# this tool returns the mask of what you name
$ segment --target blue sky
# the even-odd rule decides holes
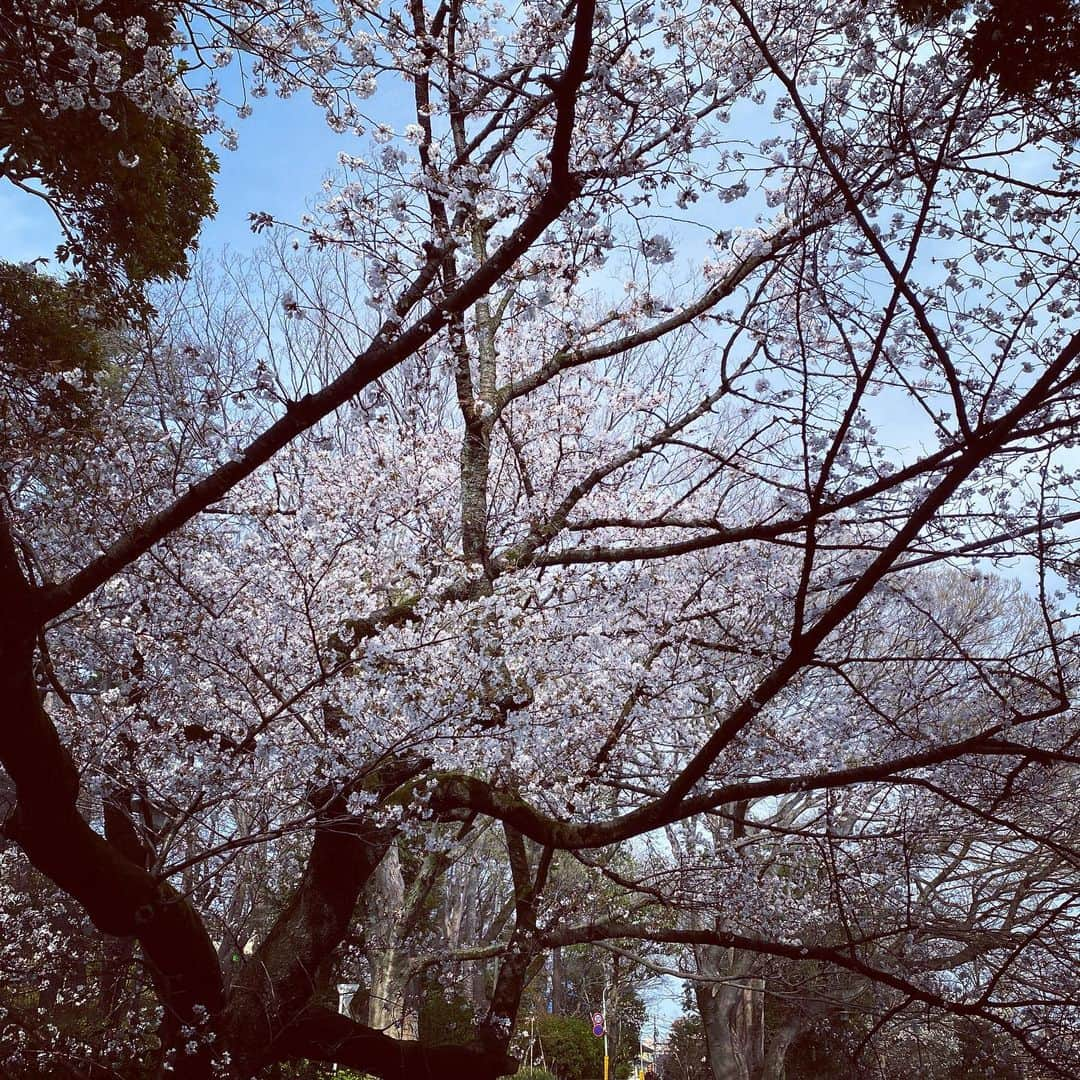
[[[220,211],[204,228],[201,243],[209,252],[225,245],[245,251],[258,244],[246,221],[250,211],[265,211],[278,218],[296,221],[319,190],[324,176],[336,166],[336,156],[347,141],[329,130],[319,112],[304,98],[298,96],[288,100],[266,99],[257,103],[252,117],[236,124],[241,143],[236,152],[215,148],[221,165],[215,191]]]

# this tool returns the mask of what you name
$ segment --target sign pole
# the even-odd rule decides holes
[[[602,1001],[603,1005],[604,1049],[604,1067],[603,1080],[609,1080],[609,1057],[608,1034],[608,1026],[606,1010],[606,998],[608,986],[605,982]]]

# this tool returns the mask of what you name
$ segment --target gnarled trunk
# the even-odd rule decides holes
[[[405,914],[405,886],[397,848],[391,845],[368,884],[366,892],[366,932],[368,941],[367,956],[371,974],[367,1014],[367,1025],[396,1038],[415,1039],[418,1034],[418,1018],[407,1002],[407,992],[410,975],[409,957],[402,948],[400,930]]]
[[[702,1020],[710,1066],[715,1080],[761,1080],[765,1061],[764,1042],[764,981],[745,974],[745,967],[735,950],[711,946],[699,946],[695,951],[699,973],[717,978],[714,983],[700,982],[695,984],[695,997]]]
[[[792,1020],[782,1026],[770,1036],[766,1050],[764,1065],[762,1075],[762,1080],[785,1080],[786,1072],[786,1057],[789,1049],[802,1030],[804,1025],[799,1020]]]

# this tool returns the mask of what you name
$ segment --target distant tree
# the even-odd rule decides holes
[[[43,428],[63,430],[87,422],[93,414],[95,382],[117,358],[110,339],[114,321],[97,309],[93,292],[84,280],[72,276],[63,281],[29,267],[0,262],[0,427],[9,446],[22,445],[40,437]]]
[[[536,1034],[543,1048],[544,1058],[550,1070],[560,1080],[592,1080],[603,1075],[603,1040],[594,1035],[587,1020],[572,1016],[544,1016],[536,1024]]]
[[[0,417],[13,443],[28,436],[26,418],[61,430],[74,424],[104,361],[105,338],[144,318],[150,310],[148,287],[185,274],[201,222],[215,211],[212,180],[218,163],[202,142],[200,121],[171,52],[177,7],[167,3],[109,0],[89,5],[78,0],[16,0],[0,10],[0,180],[45,203],[56,219],[62,238],[55,254],[65,271],[63,278],[40,271],[46,257],[19,266],[0,260],[0,381],[5,392]],[[113,363],[123,359],[114,346]]]
[[[432,980],[420,986],[419,1036],[425,1041],[433,1045],[448,1044],[466,1045],[473,1039],[475,1031],[475,1018],[471,1001],[464,996],[447,990]]]
[[[666,1044],[662,1066],[663,1080],[714,1080],[708,1057],[708,1050],[700,1017],[688,1012],[673,1021]]]

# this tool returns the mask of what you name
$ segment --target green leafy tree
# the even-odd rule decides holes
[[[421,986],[421,1003],[419,1013],[419,1031],[422,1040],[433,1045],[465,1045],[475,1036],[475,1019],[471,1002],[463,996],[446,990],[434,980],[428,980]]]
[[[615,989],[609,989],[607,1014],[610,1056],[613,1065],[635,1060],[638,1054],[641,1028],[645,1018],[645,1006],[637,988],[641,981],[641,968],[616,963],[614,970],[609,956],[591,948],[570,948],[562,951],[560,959],[561,1001],[565,1014],[586,1017],[601,1007],[605,984]]]
[[[179,71],[169,59],[175,7],[128,0],[105,0],[93,7],[70,0],[29,0],[4,6],[4,32],[0,37],[0,174],[12,184],[43,199],[56,216],[65,237],[56,254],[80,272],[94,288],[99,304],[106,298],[130,304],[147,284],[185,274],[188,255],[203,219],[214,212],[213,179],[217,161],[204,146],[179,86]]]
[[[803,1028],[788,1050],[784,1058],[784,1069],[786,1080],[841,1080],[852,1075],[852,1065],[844,1050],[844,1038],[845,1028],[842,1020],[836,1017],[831,1017]],[[849,1034],[863,1034],[852,1030]]]
[[[61,282],[28,266],[0,263],[0,387],[2,391],[0,426],[5,429],[18,419],[47,417],[51,426],[70,427],[84,416],[88,401],[87,389],[106,366],[108,321],[99,314],[84,283],[73,277]],[[5,441],[10,442],[14,436],[10,431]]]
[[[548,1016],[541,1019],[537,1027],[537,1033],[542,1043],[546,1060],[558,1080],[593,1080],[603,1074],[603,1040],[594,1036],[588,1022],[577,1017],[561,1016]]]
[[[151,312],[146,290],[153,283],[184,276],[201,222],[215,211],[212,180],[218,163],[204,145],[170,57],[175,7],[128,0],[105,0],[92,6],[69,0],[24,0],[3,6],[0,23],[0,177],[23,192],[43,200],[55,216],[63,237],[55,255],[70,271],[64,280],[40,272],[37,263],[17,265],[0,260],[0,377],[5,405],[0,422],[7,430],[13,410],[43,430],[72,427],[86,403],[86,390],[103,365],[109,335]]]
[[[712,1080],[708,1059],[707,1047],[700,1017],[689,1012],[675,1020],[671,1027],[667,1043],[667,1050],[662,1063],[662,1075],[665,1080]]]

